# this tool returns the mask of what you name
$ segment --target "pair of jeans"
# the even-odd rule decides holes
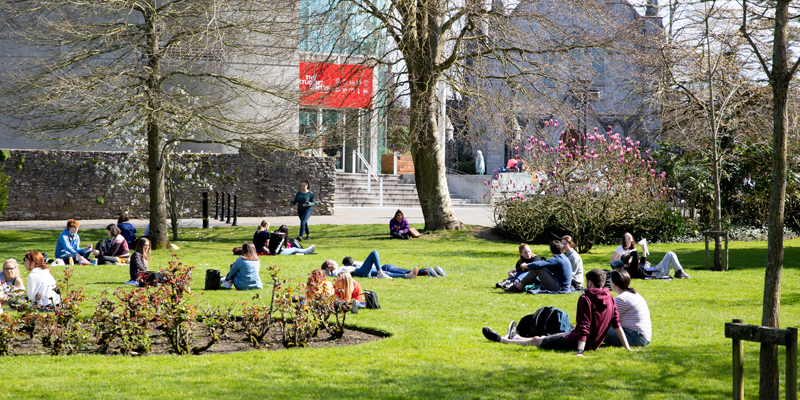
[[[545,267],[532,269],[520,280],[522,288],[533,283],[537,277],[545,290],[556,292],[560,291],[561,288],[558,282],[555,278],[552,272]]]
[[[293,247],[291,248],[282,248],[278,254],[281,255],[304,254],[309,254],[309,248],[305,249],[297,248]]]
[[[628,342],[631,347],[646,347],[650,342],[643,333],[629,328],[621,327],[624,333]],[[611,346],[621,347],[622,343],[613,327],[610,327],[606,334],[605,343]]]
[[[372,273],[374,268],[374,274],[373,276],[377,275],[377,271],[381,266],[378,252],[375,250],[369,254],[360,267],[357,268],[353,273],[353,277],[369,277]]]
[[[311,215],[311,210],[310,206],[309,208],[303,209],[298,208],[298,215],[300,219],[300,227],[299,236],[303,236],[304,233],[307,237],[310,233],[308,225],[308,221]]]

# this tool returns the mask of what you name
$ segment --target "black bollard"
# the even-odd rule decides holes
[[[220,222],[224,222],[225,218],[225,192],[222,192],[221,204],[220,211],[220,215],[219,220]]]
[[[209,193],[205,189],[202,193],[202,221],[203,229],[209,229]]]
[[[228,193],[227,210],[227,218],[225,222],[226,224],[230,224],[231,222],[231,193]]]
[[[231,226],[238,226],[237,221],[238,212],[237,208],[238,202],[238,195],[234,195],[234,200],[233,217],[233,221]]]
[[[215,214],[214,218],[215,220],[219,219],[219,191],[215,191]]]

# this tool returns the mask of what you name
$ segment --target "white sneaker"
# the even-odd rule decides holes
[[[431,277],[438,277],[438,275],[436,271],[432,268],[426,268],[425,271],[427,271],[428,275]]]
[[[306,254],[309,254],[314,253],[315,249],[315,245],[312,245],[308,247],[307,250]]]
[[[379,271],[377,276],[375,277],[378,279],[391,279],[393,278],[384,272],[383,271]]]
[[[443,269],[439,266],[436,266],[434,269],[439,276],[443,277],[447,277],[447,275]]]
[[[516,329],[517,325],[516,321],[511,321],[508,328],[507,335],[507,339],[514,339],[517,335],[518,334]]]

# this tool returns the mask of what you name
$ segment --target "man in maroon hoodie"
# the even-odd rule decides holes
[[[510,327],[508,337],[503,337],[489,327],[483,327],[483,334],[487,339],[504,343],[538,346],[545,349],[566,350],[577,350],[577,355],[582,356],[585,349],[595,350],[600,347],[610,326],[614,328],[626,349],[632,350],[624,337],[619,321],[619,316],[615,302],[608,289],[603,288],[605,281],[605,272],[599,269],[593,269],[586,274],[587,288],[584,293],[578,299],[575,328],[572,332],[529,338],[525,338],[517,335],[514,326]]]

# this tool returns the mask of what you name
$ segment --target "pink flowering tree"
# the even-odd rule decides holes
[[[535,137],[529,138],[525,145],[516,149],[524,161],[523,173],[506,175],[502,185],[490,180],[492,201],[498,226],[507,231],[517,233],[524,240],[532,240],[549,230],[556,236],[563,233],[572,235],[581,252],[586,252],[598,241],[606,240],[616,227],[644,228],[667,209],[667,188],[665,184],[665,173],[657,171],[657,161],[652,158],[649,150],[640,147],[640,143],[611,132],[597,132],[581,133],[568,125],[555,146]],[[558,121],[547,121],[545,129],[551,130],[558,127]]]

